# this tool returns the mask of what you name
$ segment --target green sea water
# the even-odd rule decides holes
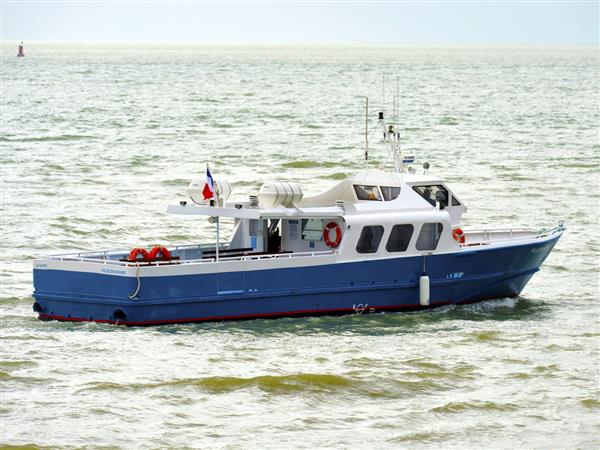
[[[39,448],[458,448],[600,448],[599,163],[599,60],[594,47],[233,47],[169,45],[92,45],[35,43],[27,46],[25,58],[17,58],[13,46],[2,46],[0,165],[1,274],[0,445]],[[69,251],[193,243],[213,239],[214,226],[203,220],[166,215],[166,205],[184,198],[189,178],[201,176],[208,161],[214,175],[228,178],[236,195],[246,197],[268,179],[299,181],[307,194],[316,194],[361,168],[364,95],[370,98],[374,120],[382,102],[382,76],[389,81],[384,108],[391,113],[396,76],[400,84],[399,119],[406,149],[413,150],[419,163],[430,161],[430,172],[445,179],[469,209],[463,218],[467,226],[518,225],[542,229],[564,220],[568,230],[520,297],[425,312],[274,320],[137,328],[37,321],[32,310],[32,258]],[[391,163],[375,137],[370,151],[374,166]]]

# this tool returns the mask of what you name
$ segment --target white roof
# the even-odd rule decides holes
[[[435,184],[442,184],[440,179],[426,175],[403,174],[375,169],[367,169],[358,172],[319,195],[303,198],[296,207],[287,208],[282,206],[271,208],[250,207],[249,202],[227,202],[224,207],[212,206],[200,206],[195,204],[177,205],[170,205],[167,210],[168,213],[176,214],[253,219],[297,217],[339,217],[347,215],[362,214],[419,211],[435,209],[429,203],[411,189],[402,189],[398,198],[391,201],[379,201],[357,200],[354,190],[353,185],[385,186],[398,187],[422,183]],[[337,203],[343,201],[343,206]]]
[[[356,200],[353,185],[383,186],[390,187],[401,187],[403,183],[418,183],[423,182],[440,184],[442,180],[426,175],[401,174],[396,172],[389,172],[376,169],[367,169],[361,171],[339,183],[323,193],[312,197],[303,198],[298,206],[302,207],[332,205],[338,200],[355,203],[363,202]],[[371,200],[365,202],[372,204]]]

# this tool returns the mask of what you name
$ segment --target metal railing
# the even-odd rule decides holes
[[[51,255],[43,259],[51,259],[59,257],[72,257],[94,259],[106,259],[110,256],[128,255],[130,251],[129,249],[119,249],[115,250],[105,250],[70,253]],[[188,250],[196,249],[201,250],[215,249],[216,244],[187,244],[185,245],[178,245],[174,247],[170,247],[171,251]],[[220,249],[227,248],[228,245],[220,245]],[[95,256],[95,258],[88,258],[91,256]]]
[[[557,226],[547,229],[544,228],[537,230],[529,228],[503,228],[467,229],[464,231],[467,242],[460,246],[487,245],[500,244],[510,242],[516,242],[529,241],[546,237],[563,232],[566,228],[561,220]],[[470,236],[476,240],[469,242],[469,236]],[[473,234],[481,236],[473,236]]]
[[[178,264],[178,265],[201,264],[205,264],[219,262],[250,261],[276,259],[288,259],[302,257],[316,257],[337,254],[336,250],[328,250],[326,251],[305,252],[291,253],[273,254],[220,257],[218,261],[214,258],[202,258],[187,260],[165,261],[154,261],[144,262],[124,261],[96,258],[87,258],[78,254],[59,255],[55,255],[42,259],[58,261],[66,261],[83,262],[124,267],[138,267],[138,265],[149,266],[156,266]],[[117,251],[112,254],[122,254]],[[208,248],[212,249],[215,246],[209,246]],[[90,254],[98,254],[100,253],[94,252]]]

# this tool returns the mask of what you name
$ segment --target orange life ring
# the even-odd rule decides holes
[[[460,244],[464,244],[465,242],[465,234],[461,228],[454,228],[452,232],[452,236],[455,241]]]
[[[150,251],[149,256],[152,259],[156,259],[159,254],[164,259],[170,259],[171,255],[167,248],[159,246],[156,246]]]
[[[131,250],[129,254],[128,259],[130,261],[137,261],[137,258],[140,254],[142,257],[142,259],[150,259],[150,255],[146,249],[138,247]]]
[[[326,245],[331,248],[337,248],[341,241],[342,235],[342,231],[340,226],[335,222],[330,222],[324,227],[323,232],[323,239]],[[330,231],[335,229],[335,240],[332,241],[330,238]]]

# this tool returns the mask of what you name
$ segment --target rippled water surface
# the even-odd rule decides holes
[[[599,227],[598,56],[595,48],[435,48],[91,46],[37,44],[26,47],[27,58],[16,59],[13,46],[2,48],[1,214],[2,238],[0,405],[1,444],[59,446],[280,448],[284,447],[409,448],[596,448],[600,447],[599,298],[598,285]],[[204,220],[166,216],[166,204],[184,198],[188,179],[202,173],[206,161],[212,161],[213,174],[227,177],[241,197],[256,191],[265,179],[299,180],[309,194],[320,192],[360,167],[364,95],[379,109],[382,77],[400,78],[400,120],[407,148],[414,149],[419,162],[430,161],[433,173],[446,179],[469,209],[464,218],[467,225],[523,225],[542,228],[564,220],[569,229],[520,297],[425,312],[136,328],[38,321],[31,310],[31,261],[35,257],[59,252],[196,242],[211,238],[214,228]],[[372,158],[385,165],[385,152],[373,142]]]

